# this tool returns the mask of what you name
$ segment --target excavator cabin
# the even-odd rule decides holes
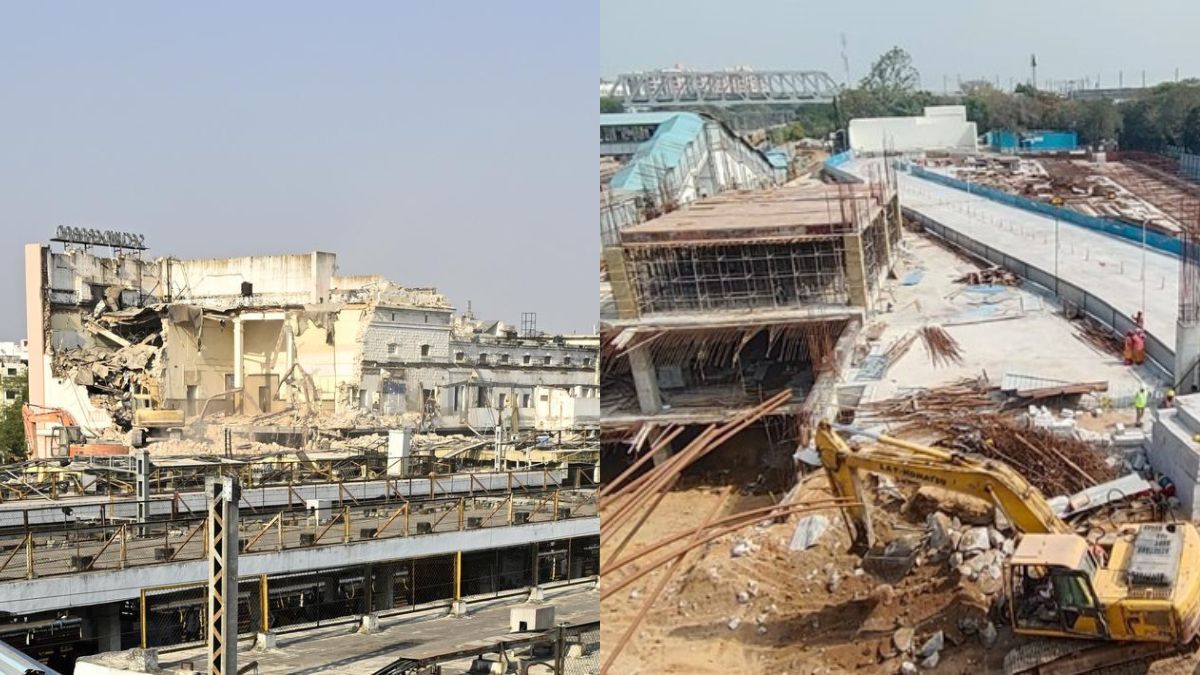
[[[1016,631],[1028,634],[1060,635],[1064,632],[1082,637],[1106,638],[1108,630],[1094,585],[1095,574],[1103,565],[1085,539],[1072,535],[1028,534],[1023,537],[1009,562],[1008,581],[1012,625]]]

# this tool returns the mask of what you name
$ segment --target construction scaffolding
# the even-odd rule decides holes
[[[839,238],[786,244],[756,244],[638,248],[627,249],[630,274],[639,309],[643,313],[701,311],[774,307],[794,307],[799,304],[847,304],[849,291],[844,269],[844,246]]]
[[[877,290],[881,270],[890,265],[891,249],[900,236],[893,173],[886,166],[861,184],[791,184],[774,190],[723,194],[697,203],[688,208],[624,230],[621,237],[628,294],[640,315],[754,309],[798,309],[804,305],[866,305]]]

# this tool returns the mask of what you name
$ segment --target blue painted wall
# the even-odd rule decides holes
[[[985,137],[986,143],[997,151],[1048,152],[1072,151],[1078,149],[1078,137],[1076,132],[1067,131],[1040,130],[1024,132],[1018,134],[1013,131],[988,131]]]
[[[1088,216],[1068,209],[1014,195],[976,184],[972,184],[909,164],[912,174],[927,180],[958,189],[1012,206],[1051,217],[1083,227],[1140,244],[1144,233],[1141,228],[1118,221]],[[1147,246],[1176,256],[1180,255],[1181,243],[1179,239],[1156,232],[1145,232]]]

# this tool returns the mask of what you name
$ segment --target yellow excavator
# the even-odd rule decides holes
[[[1005,463],[846,428],[854,433],[869,436],[876,442],[861,448],[851,448],[828,422],[821,422],[815,435],[816,448],[835,496],[852,498],[858,505],[842,509],[857,550],[863,552],[875,546],[869,502],[863,493],[860,472],[872,472],[979,498],[999,509],[1022,535],[1006,567],[1004,577],[1010,623],[1015,634],[1052,638],[1077,638],[1032,642],[1008,654],[1005,661],[1005,673],[1081,673],[1168,653],[1193,645],[1200,630],[1200,533],[1190,522],[1125,524],[1091,542],[1058,517],[1038,489]]]

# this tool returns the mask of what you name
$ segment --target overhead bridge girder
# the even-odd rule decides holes
[[[622,98],[626,107],[679,107],[700,105],[729,106],[753,104],[795,104],[832,102],[838,91],[838,86],[828,74],[822,71],[739,71],[697,72],[652,71],[648,72],[623,74],[618,76],[612,95]]]

